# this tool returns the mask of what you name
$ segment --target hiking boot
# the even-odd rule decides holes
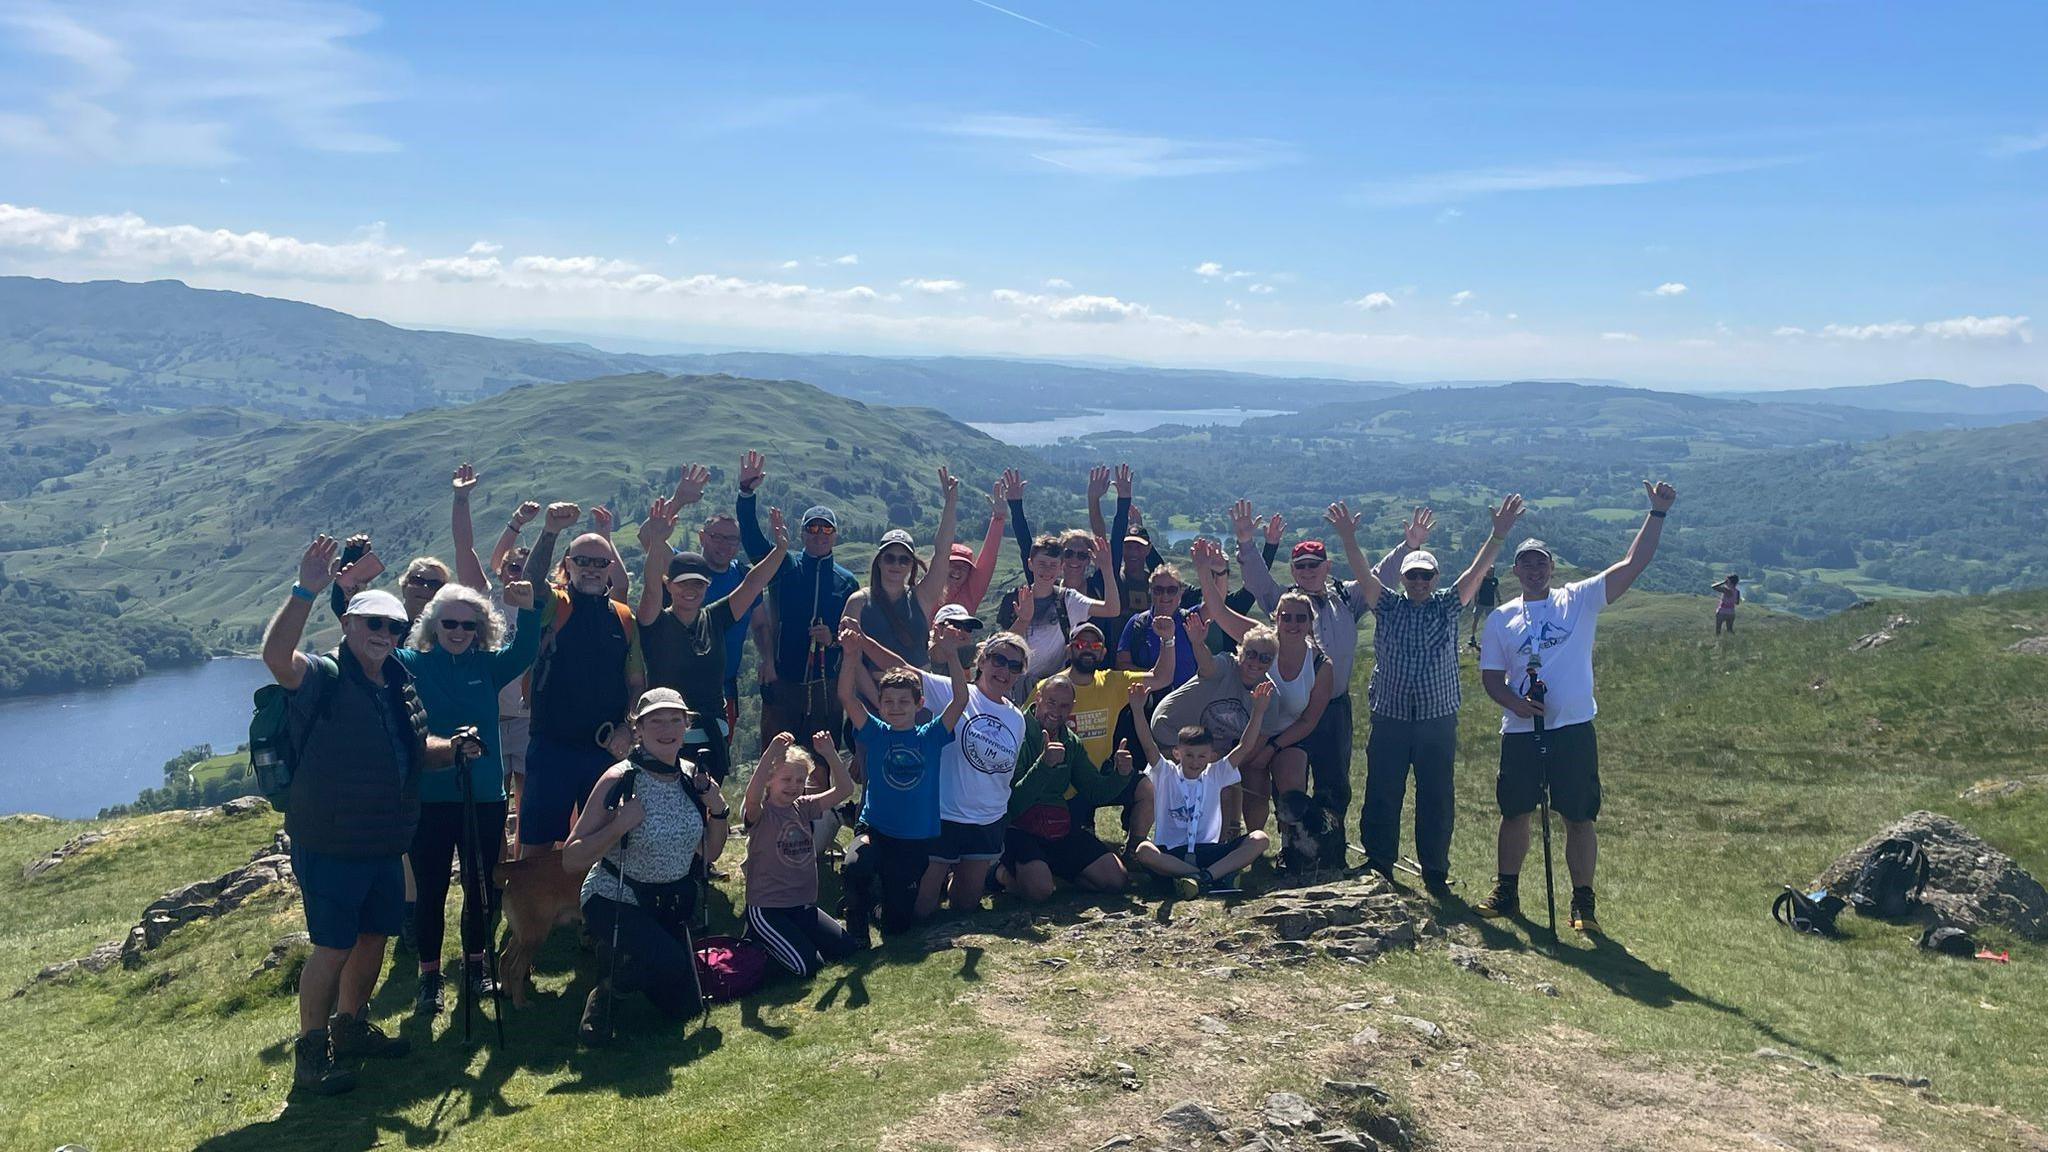
[[[1191,875],[1184,875],[1174,880],[1174,889],[1176,896],[1182,899],[1191,899],[1198,898],[1214,886],[1215,882],[1210,873],[1205,869]]]
[[[1518,889],[1512,882],[1502,880],[1497,882],[1493,892],[1473,907],[1473,911],[1482,918],[1491,919],[1518,917],[1521,913]]]
[[[1597,920],[1594,891],[1589,887],[1574,889],[1570,904],[1570,925],[1575,931],[1590,935],[1601,931]]]
[[[608,981],[600,981],[591,991],[586,1001],[578,1028],[579,1039],[585,1046],[596,1047],[608,1043],[611,1037],[610,1018],[611,987]]]
[[[464,959],[464,977],[468,993],[473,997],[481,999],[490,999],[498,994],[499,988],[489,975],[485,960]]]
[[[1450,899],[1452,894],[1449,876],[1446,872],[1427,870],[1423,872],[1423,885],[1428,894],[1433,898],[1441,901]]]
[[[299,1036],[293,1046],[294,1064],[292,1090],[319,1096],[334,1096],[351,1091],[355,1086],[354,1072],[336,1066],[330,1050],[328,1030],[322,1029]]]
[[[333,1056],[338,1060],[373,1058],[384,1059],[402,1057],[410,1053],[411,1043],[406,1038],[389,1036],[379,1027],[363,1017],[338,1012],[330,1021],[329,1031],[332,1038]]]
[[[440,1013],[445,1007],[444,983],[442,973],[438,969],[420,972],[415,1004],[416,1013],[431,1017]]]

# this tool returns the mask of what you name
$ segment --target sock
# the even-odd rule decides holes
[[[1584,886],[1574,886],[1572,893],[1574,897],[1593,895],[1593,888],[1589,885]]]
[[[438,960],[431,962],[424,962],[420,964],[419,970],[422,975],[430,973],[439,973],[441,969],[441,965]]]
[[[1518,891],[1518,874],[1500,873],[1497,878],[1498,886],[1505,892],[1511,895]]]

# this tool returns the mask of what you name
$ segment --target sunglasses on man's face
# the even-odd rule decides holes
[[[984,662],[999,666],[1013,673],[1022,673],[1027,665],[1026,661],[1017,659],[998,653],[989,653],[983,657]]]
[[[601,570],[607,568],[611,563],[611,558],[607,556],[572,556],[568,558],[575,567],[588,570]]]
[[[1305,613],[1298,613],[1282,612],[1277,614],[1277,620],[1282,623],[1308,623],[1312,618],[1311,614]]]
[[[807,534],[818,535],[830,535],[836,533],[836,528],[831,525],[819,522],[804,525],[804,530]]]
[[[461,620],[444,618],[439,621],[440,627],[445,631],[452,631],[459,630],[465,632],[476,632],[479,624],[474,620]]]
[[[1426,582],[1434,579],[1437,575],[1434,571],[1415,570],[1403,573],[1404,578],[1411,581]]]
[[[1292,561],[1292,567],[1297,570],[1310,569],[1320,567],[1326,562],[1322,559],[1316,558],[1300,558]]]
[[[1176,585],[1152,585],[1149,590],[1152,597],[1177,597],[1181,595],[1182,588]]]
[[[700,534],[705,541],[736,545],[740,542],[740,536],[736,533],[720,533],[704,532]]]
[[[436,592],[444,586],[444,581],[430,577],[422,576],[407,577],[405,582],[407,586],[421,589],[430,592]]]
[[[1078,639],[1071,642],[1071,647],[1078,651],[1084,651],[1101,652],[1106,651],[1106,645],[1103,641]]]
[[[405,622],[383,617],[365,617],[360,619],[363,627],[372,634],[383,633],[388,633],[394,636],[403,636],[410,626]]]

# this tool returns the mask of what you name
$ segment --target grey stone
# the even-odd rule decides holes
[[[1875,1082],[1888,1083],[1916,1089],[1929,1087],[1932,1081],[1923,1076],[1883,1072],[1864,1073],[1864,1079]]]
[[[303,951],[310,952],[312,946],[309,935],[305,932],[295,932],[282,937],[275,942],[255,971],[251,973],[252,977],[267,972],[273,971],[284,965],[295,952]]]
[[[1210,1015],[1202,1015],[1197,1017],[1196,1024],[1199,1030],[1207,1034],[1221,1036],[1230,1034],[1230,1029],[1222,1020]]]
[[[85,832],[75,837],[51,852],[30,862],[22,868],[23,879],[33,879],[65,862],[82,851],[106,839],[106,834],[101,832]]]
[[[1376,1028],[1366,1027],[1352,1035],[1349,1041],[1350,1045],[1363,1047],[1378,1045],[1382,1039],[1381,1034]]]
[[[1340,1012],[1355,1012],[1371,1010],[1376,1006],[1371,1002],[1367,1001],[1353,1001],[1337,1005],[1336,1010]]]
[[[1444,1029],[1434,1022],[1417,1017],[1400,1015],[1390,1015],[1387,1019],[1405,1026],[1422,1038],[1433,1042],[1447,1040],[1447,1035]]]
[[[1381,1104],[1387,1104],[1391,1098],[1379,1085],[1369,1082],[1342,1081],[1325,1079],[1322,1085],[1326,1092],[1344,1096],[1363,1096]]]
[[[1174,1130],[1190,1134],[1211,1135],[1222,1132],[1228,1125],[1228,1117],[1208,1105],[1197,1101],[1189,1100],[1176,1105],[1159,1116],[1159,1123]]]
[[[1561,992],[1553,983],[1541,982],[1533,986],[1533,990],[1547,997],[1556,998],[1561,997]]]
[[[1311,1127],[1320,1123],[1321,1116],[1301,1095],[1285,1092],[1267,1094],[1261,1105],[1261,1113],[1268,1126],[1289,1130]]]
[[[1877,845],[1889,838],[1905,838],[1920,844],[1929,859],[1929,880],[1921,902],[1937,922],[1971,931],[1987,926],[2001,927],[2031,941],[2048,940],[2048,890],[2013,859],[1994,848],[1952,818],[1927,811],[1915,811],[1874,835],[1867,842],[1838,859],[1815,882],[1836,892],[1845,891]]]
[[[1126,1133],[1121,1133],[1112,1136],[1096,1147],[1093,1152],[1111,1152],[1116,1149],[1125,1148],[1136,1144],[1136,1136]]]
[[[1342,1129],[1336,1129],[1315,1134],[1312,1138],[1318,1147],[1338,1152],[1378,1152],[1379,1144],[1370,1137]]]

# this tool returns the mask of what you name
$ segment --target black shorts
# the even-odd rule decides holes
[[[1496,785],[1496,800],[1504,817],[1520,817],[1538,809],[1546,772],[1549,780],[1551,807],[1567,821],[1588,822],[1598,819],[1602,797],[1598,768],[1598,749],[1592,721],[1547,731],[1541,738],[1546,751],[1539,752],[1536,733],[1507,733],[1502,736],[1499,773]]]
[[[1014,871],[1025,864],[1043,861],[1055,876],[1071,882],[1079,878],[1084,871],[1098,860],[1113,853],[1091,830],[1077,823],[1066,837],[1050,840],[1013,827],[1006,832],[1003,863]]]
[[[982,862],[993,864],[1003,856],[1006,818],[987,824],[970,824],[942,819],[940,836],[926,843],[930,844],[929,860],[943,863]]]

